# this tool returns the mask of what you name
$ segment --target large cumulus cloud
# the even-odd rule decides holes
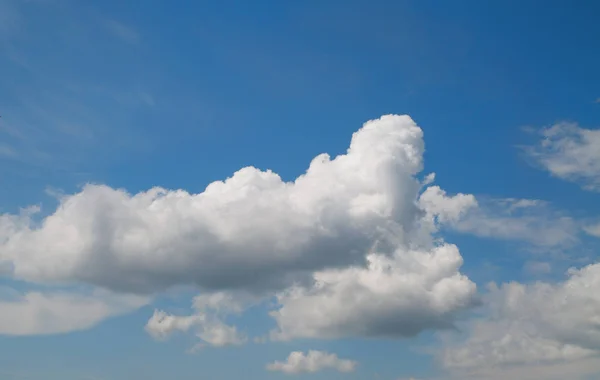
[[[305,173],[291,182],[285,182],[275,173],[250,167],[243,168],[224,181],[213,182],[200,194],[157,188],[136,194],[102,185],[87,185],[79,193],[63,197],[58,208],[45,218],[37,221],[34,208],[20,214],[0,216],[0,264],[4,271],[17,278],[34,282],[79,282],[120,292],[155,293],[176,285],[194,284],[202,293],[194,302],[192,315],[173,315],[157,309],[145,328],[156,339],[163,339],[177,331],[194,331],[203,344],[222,346],[245,343],[247,336],[225,322],[227,314],[243,312],[243,306],[232,308],[238,298],[267,299],[275,295],[278,303],[271,314],[277,323],[271,338],[366,336],[412,336],[427,328],[444,328],[450,326],[456,313],[472,305],[476,295],[475,285],[460,273],[462,258],[457,248],[433,237],[439,221],[455,222],[477,203],[470,195],[447,196],[439,187],[420,196],[433,177],[421,182],[415,177],[423,168],[424,143],[422,131],[409,116],[388,115],[368,122],[353,135],[347,152],[334,158],[322,154],[314,158]]]
[[[332,159],[326,154],[316,156],[305,173],[292,182],[285,182],[275,173],[250,167],[243,168],[226,180],[212,183],[200,194],[191,194],[185,191],[156,188],[136,194],[102,185],[87,185],[78,194],[64,197],[56,211],[37,224],[30,216],[3,216],[0,244],[0,261],[11,266],[14,276],[31,281],[80,281],[120,291],[155,292],[176,284],[195,284],[204,289],[259,289],[280,288],[315,270],[358,263],[376,241],[384,242],[390,228],[394,229],[394,239],[406,240],[418,212],[415,201],[420,185],[414,177],[422,168],[423,142],[421,129],[407,116],[389,116],[366,123],[353,137],[347,153]]]

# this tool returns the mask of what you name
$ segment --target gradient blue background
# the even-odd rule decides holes
[[[594,1],[196,1],[0,1],[0,142],[17,148],[0,159],[0,212],[11,212],[32,204],[41,204],[43,213],[52,211],[55,203],[47,188],[71,193],[87,182],[104,183],[134,192],[156,186],[199,192],[212,180],[223,179],[247,164],[276,171],[287,181],[302,173],[314,156],[325,151],[333,155],[345,151],[352,135],[365,121],[387,113],[409,113],[425,131],[426,172],[437,172],[437,182],[450,193],[463,192],[499,197],[540,198],[575,215],[600,214],[597,194],[582,191],[574,184],[556,180],[528,165],[516,146],[533,141],[523,127],[543,127],[560,120],[574,120],[587,127],[599,124],[600,70],[600,2]],[[63,380],[88,379],[277,379],[283,375],[264,371],[265,362],[284,359],[292,349],[327,349],[343,357],[360,357],[359,371],[348,375],[325,373],[314,375],[313,379],[390,379],[434,374],[433,359],[418,349],[433,340],[429,333],[410,341],[305,341],[205,350],[193,356],[185,353],[192,339],[183,336],[165,343],[154,342],[142,329],[153,308],[147,307],[127,316],[109,320],[92,330],[53,337],[0,338],[0,378]],[[450,235],[447,239],[458,244],[465,259],[465,272],[479,284],[492,280],[522,279],[522,257],[505,258],[512,245],[497,241]],[[251,312],[239,323],[250,332],[264,331],[272,323],[264,314]],[[183,309],[189,307],[189,296],[178,301]]]

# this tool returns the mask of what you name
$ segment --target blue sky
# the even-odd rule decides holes
[[[591,1],[448,2],[414,1],[195,2],[191,3],[47,0],[0,0],[0,289],[0,377],[10,379],[160,379],[165,377],[231,379],[407,379],[594,378],[599,375],[600,338],[596,320],[600,307],[600,269],[597,265],[600,175],[600,64],[598,4]],[[367,266],[366,257],[393,267],[392,274]],[[331,159],[311,165],[312,159],[327,152]],[[295,350],[305,355],[279,366]],[[165,195],[142,192],[161,187]],[[319,289],[315,279],[330,285]]]

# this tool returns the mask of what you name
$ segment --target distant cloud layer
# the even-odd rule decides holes
[[[507,368],[532,364],[562,364],[594,357],[600,359],[600,264],[592,264],[578,270],[573,269],[568,272],[569,278],[564,282],[555,284],[540,282],[528,285],[513,282],[499,286],[492,284],[486,296],[487,314],[485,318],[473,321],[468,329],[469,335],[467,340],[448,347],[443,356],[444,363],[448,368],[478,373],[489,371],[495,368]]]

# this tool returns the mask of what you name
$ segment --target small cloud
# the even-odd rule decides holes
[[[592,236],[599,237],[600,237],[600,223],[596,224],[590,225],[583,227],[583,228],[586,233]]]
[[[288,374],[313,373],[328,369],[333,369],[343,373],[352,372],[355,370],[357,363],[354,361],[338,358],[337,355],[321,351],[311,350],[307,354],[297,351],[291,353],[285,362],[278,361],[268,364],[266,368],[270,371],[279,371]]]
[[[584,190],[600,192],[600,151],[598,147],[600,143],[600,130],[584,128],[575,123],[561,122],[539,131],[539,138],[536,144],[524,148],[525,154],[539,167],[550,173],[554,177],[579,184]]]
[[[115,36],[127,43],[132,44],[138,44],[140,41],[140,35],[136,30],[131,27],[114,20],[110,20],[105,23],[107,29]]]
[[[44,192],[47,195],[58,200],[62,199],[66,195],[64,191],[62,189],[51,187],[47,187]]]
[[[238,346],[246,343],[248,339],[246,335],[239,332],[236,326],[232,326],[223,322],[223,317],[228,314],[234,314],[241,311],[241,301],[225,293],[203,294],[194,298],[195,313],[191,315],[181,316],[169,314],[161,310],[155,310],[153,315],[148,321],[145,328],[147,333],[155,339],[160,341],[165,340],[177,332],[186,332],[193,329],[200,342],[189,349],[187,353],[194,353],[203,348],[210,346],[215,347]]]

